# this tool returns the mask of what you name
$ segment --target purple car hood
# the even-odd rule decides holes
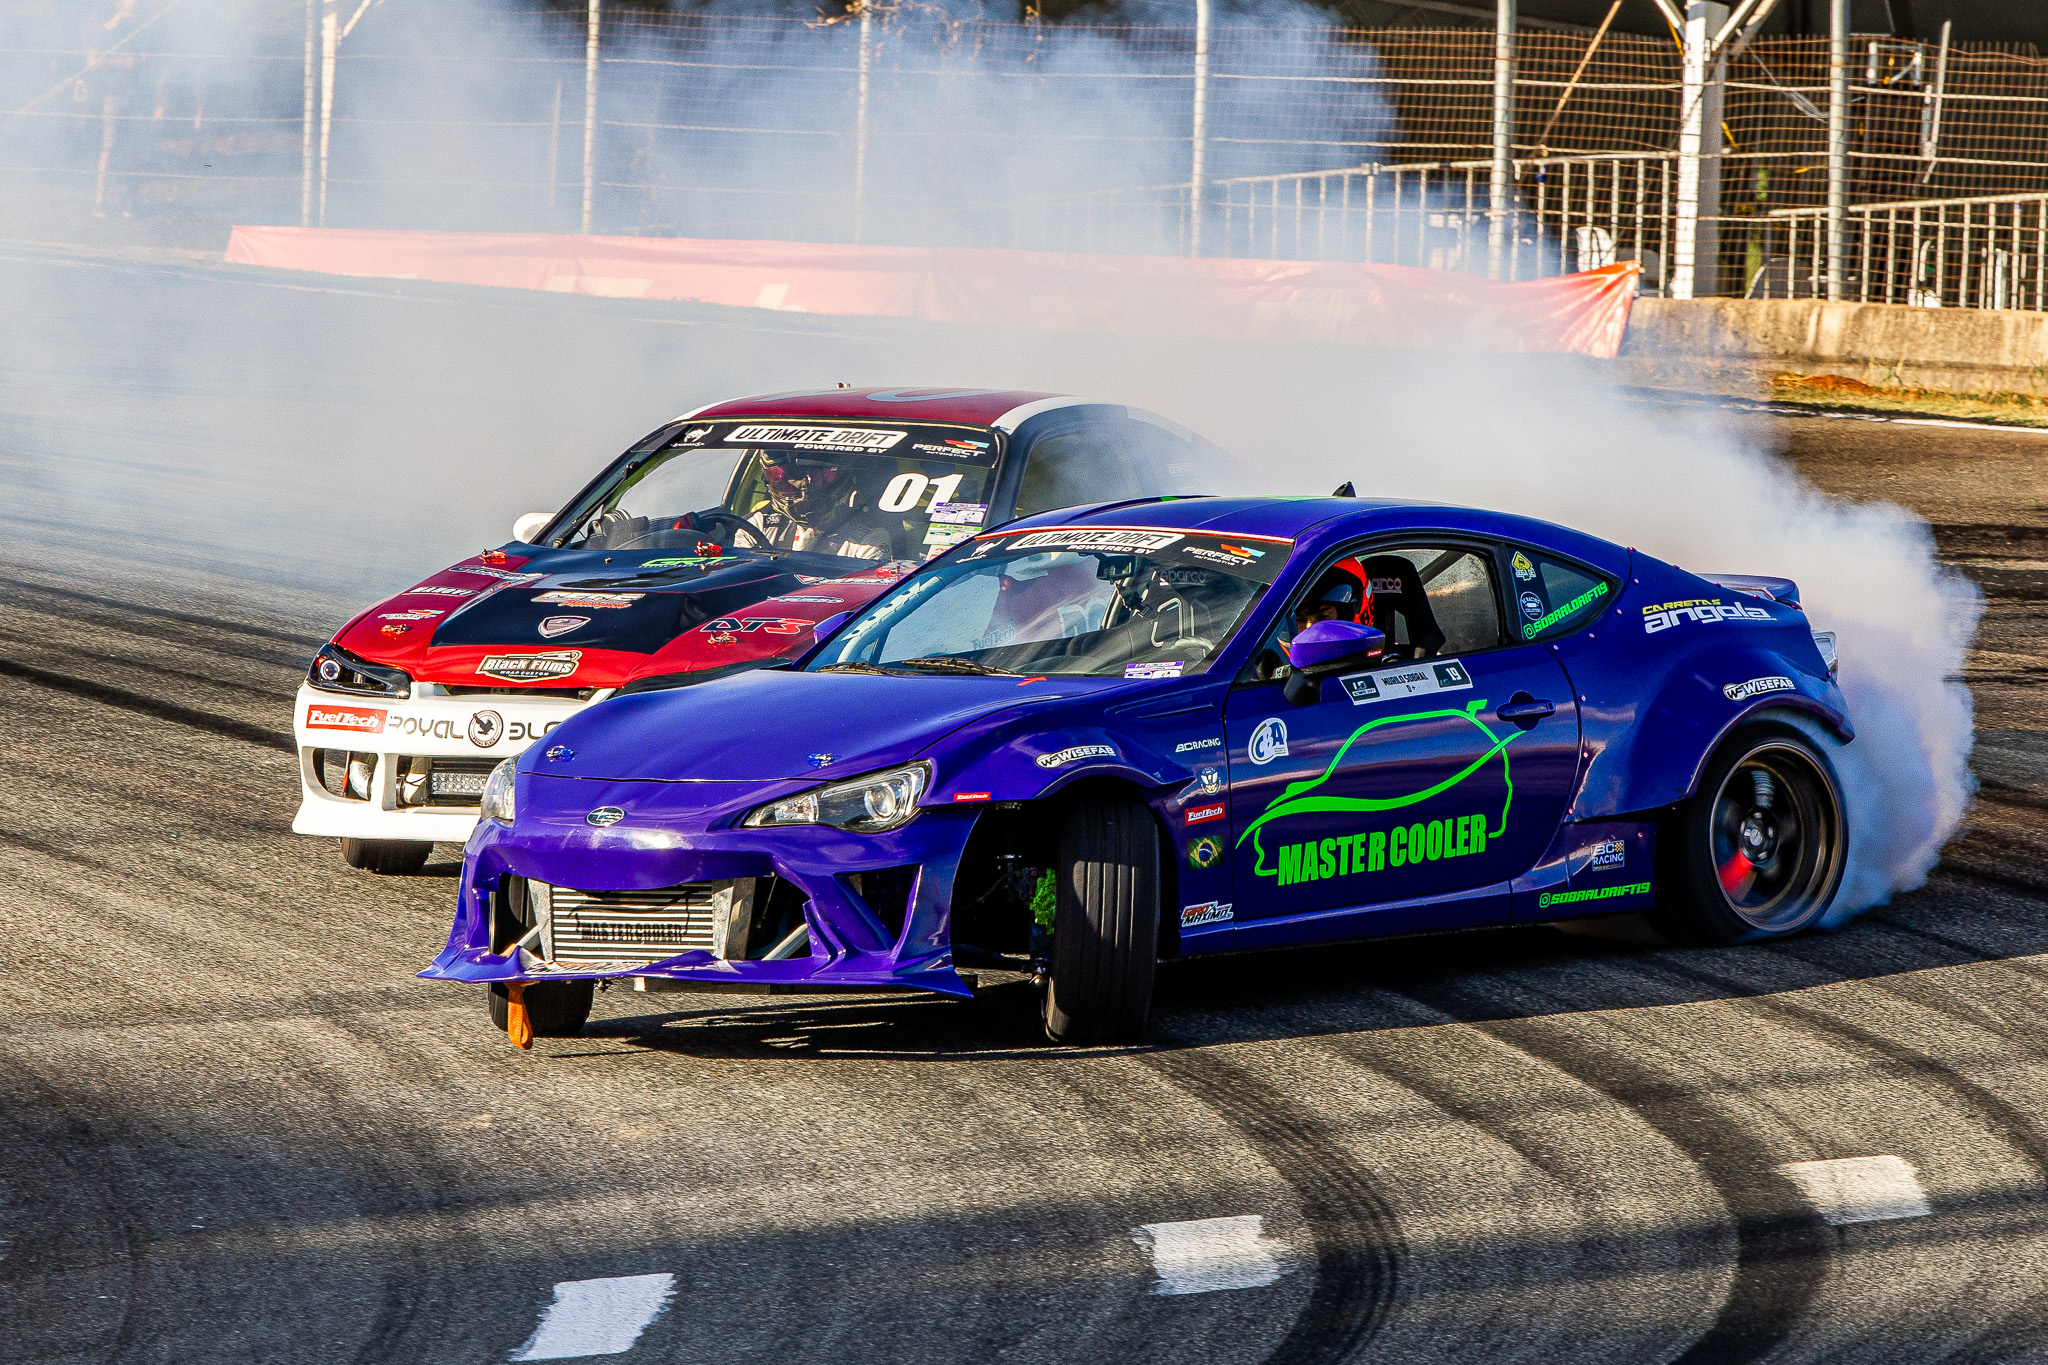
[[[912,757],[975,718],[1021,705],[1038,705],[1079,694],[1101,694],[1103,680],[990,677],[913,677],[801,672],[773,669],[740,674],[686,688],[613,698],[564,721],[521,765],[548,776],[611,780],[754,781],[851,776]]]

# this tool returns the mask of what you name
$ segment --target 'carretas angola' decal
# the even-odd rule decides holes
[[[1486,840],[1503,836],[1514,791],[1506,747],[1526,732],[1514,727],[1499,735],[1479,717],[1488,703],[1482,697],[1460,708],[1382,717],[1359,727],[1342,743],[1320,775],[1290,783],[1238,837],[1238,848],[1249,838],[1255,848],[1255,875],[1275,877],[1281,885],[1385,870],[1388,865],[1397,866],[1483,852]],[[1363,798],[1313,794],[1335,774],[1353,745],[1369,732],[1385,726],[1448,718],[1468,721],[1486,736],[1490,746],[1454,775],[1416,792],[1395,798]],[[1484,814],[1423,822],[1336,839],[1321,839],[1279,848],[1271,866],[1260,834],[1267,824],[1292,815],[1334,812],[1383,813],[1411,807],[1457,787],[1498,757],[1507,791],[1496,826],[1489,829]]]

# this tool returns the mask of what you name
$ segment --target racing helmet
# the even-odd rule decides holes
[[[1297,620],[1343,620],[1371,623],[1371,595],[1368,579],[1346,567],[1346,562],[1341,562],[1325,572],[1296,609]]]
[[[841,503],[850,486],[838,465],[832,462],[778,454],[767,457],[763,466],[763,476],[772,509],[797,525],[812,525]]]

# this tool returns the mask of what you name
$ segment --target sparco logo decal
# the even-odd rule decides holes
[[[515,682],[567,677],[575,673],[580,663],[581,650],[562,650],[525,654],[490,655],[477,665],[477,674]]]
[[[346,730],[372,734],[384,732],[388,713],[383,710],[315,705],[308,705],[305,720],[306,727]]]

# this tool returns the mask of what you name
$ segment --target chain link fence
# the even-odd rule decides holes
[[[0,59],[0,172],[13,203],[47,210],[360,226],[552,231],[1383,261],[1449,269],[1485,269],[1493,70],[1491,34],[1474,29],[1354,30],[1306,22],[1180,27],[954,21],[913,1],[811,20],[614,10],[590,10],[481,10],[387,0],[108,0],[94,8],[57,4],[10,28]],[[1979,307],[2042,307],[2043,255],[2012,238],[2048,191],[2048,60],[1992,46],[1859,38],[1853,44],[1848,162],[1855,297]],[[1656,291],[1672,251],[1682,58],[1674,38],[1533,32],[1518,39],[1509,268],[1516,278],[1636,258]],[[1699,292],[1796,298],[1814,292],[1815,218],[1826,192],[1827,41],[1760,39],[1728,60],[1702,205]]]

